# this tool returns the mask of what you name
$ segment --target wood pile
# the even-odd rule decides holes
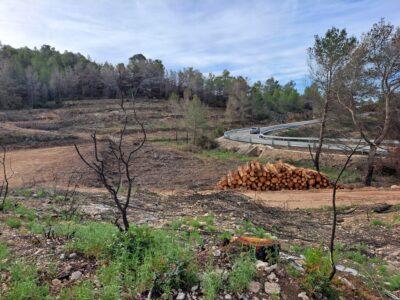
[[[218,183],[218,187],[222,189],[231,189],[244,188],[244,189],[261,191],[268,190],[281,190],[285,189],[290,190],[304,190],[312,188],[326,188],[331,185],[327,176],[311,169],[303,168],[298,168],[289,164],[280,161],[274,164],[268,163],[263,165],[258,161],[251,161],[246,164],[240,166],[235,170],[229,171],[227,175],[224,175]]]

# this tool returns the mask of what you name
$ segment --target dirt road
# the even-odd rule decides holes
[[[332,189],[327,189],[323,190],[293,191],[284,191],[252,192],[243,192],[243,194],[251,198],[256,202],[265,205],[290,209],[319,208],[331,205],[332,193]],[[342,189],[337,192],[337,205],[341,206],[358,205],[363,205],[379,203],[400,204],[400,188],[395,189],[385,188],[360,188],[356,189]]]
[[[12,188],[35,184],[39,186],[51,186],[55,181],[62,186],[73,171],[82,167],[76,154],[73,146],[60,146],[60,147],[20,150],[10,151],[7,158],[11,159],[14,175],[10,182]],[[157,187],[157,192],[166,190],[165,186],[170,186],[169,190],[174,189],[191,188],[190,184],[194,179],[203,182],[205,191],[211,189],[216,176],[218,177],[224,173],[223,169],[219,170],[220,174],[214,174],[217,170],[202,162],[195,162],[185,153],[180,154],[175,152],[167,156],[169,152],[156,155],[164,159],[162,163],[156,160],[157,168],[154,175],[154,167],[150,166],[153,162],[146,160],[140,170],[142,174],[142,181],[151,183],[148,188]],[[265,205],[292,209],[299,208],[315,208],[330,205],[331,197],[331,190],[310,190],[310,191],[242,192],[250,198]],[[394,204],[400,204],[400,189],[380,188],[362,188],[353,190],[345,189],[338,191],[337,200],[338,205],[369,204],[384,202]],[[187,173],[192,173],[194,168],[201,176],[195,179],[190,178]],[[86,152],[90,149],[88,145],[82,145],[82,149]],[[163,179],[169,174],[168,181],[164,186]],[[165,162],[173,160],[173,165]],[[171,172],[177,172],[172,177]],[[178,167],[177,161],[181,161]],[[158,185],[152,183],[157,181]],[[170,182],[171,178],[175,180]]]

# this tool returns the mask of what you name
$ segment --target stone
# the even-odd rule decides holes
[[[259,292],[261,288],[261,284],[259,282],[253,281],[249,283],[248,287],[249,291],[253,293],[257,293]]]
[[[53,279],[52,281],[52,285],[54,286],[58,286],[61,285],[62,281],[61,283],[61,280],[57,279]]]
[[[275,270],[277,269],[277,265],[275,264],[271,266],[266,268],[265,271],[266,273],[270,273]]]
[[[281,290],[279,284],[275,283],[267,282],[265,282],[264,289],[265,293],[267,293],[269,295],[279,295]]]
[[[69,256],[69,259],[73,259],[77,257],[77,254],[76,253],[73,253],[69,254],[68,258]]]
[[[191,290],[193,292],[197,291],[199,287],[200,286],[196,285],[192,287]]]
[[[221,256],[221,250],[217,249],[213,251],[213,255],[214,257],[218,257]]]
[[[276,274],[272,272],[273,273],[271,273],[267,276],[267,280],[270,282],[278,282],[279,280],[276,275]]]
[[[303,300],[309,300],[309,298],[306,293],[307,292],[302,291],[304,292],[302,292],[298,294],[298,298],[302,299]]]
[[[356,288],[347,278],[343,277],[339,277],[341,276],[338,277],[340,281],[352,290],[356,290]]]
[[[269,267],[269,263],[267,262],[262,261],[258,260],[256,262],[256,269],[259,271],[265,271],[267,267],[268,268]]]
[[[342,272],[348,273],[354,276],[358,276],[358,271],[352,268],[346,267],[342,265],[338,265],[337,264],[336,269]]]
[[[70,276],[70,280],[72,280],[72,281],[80,279],[82,275],[82,272],[78,271],[73,272]]]
[[[186,295],[184,294],[186,293],[180,292],[179,292],[176,298],[176,300],[184,300]]]
[[[233,297],[229,294],[226,294],[224,297],[224,299],[229,300],[233,299],[231,298]]]
[[[400,186],[396,185],[391,185],[391,187],[389,188],[394,189],[399,189],[400,187]]]
[[[60,260],[64,260],[66,256],[63,252],[60,256]]]

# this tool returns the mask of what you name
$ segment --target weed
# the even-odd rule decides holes
[[[60,299],[65,300],[89,300],[94,299],[93,284],[89,281],[84,281],[79,284],[71,287],[65,288],[62,289],[60,295]]]
[[[38,275],[36,269],[31,265],[21,261],[17,261],[10,267],[11,281],[10,289],[7,292],[4,299],[31,299],[35,300],[46,299],[49,293],[47,285],[39,285]]]
[[[321,248],[308,248],[304,251],[305,261],[305,275],[303,281],[304,288],[308,290],[312,294],[321,293],[325,295],[333,295],[333,290],[329,278],[331,270],[331,265],[329,257]]]
[[[36,221],[31,221],[25,225],[32,233],[37,234],[43,234],[45,230],[45,227],[39,223],[35,222]]]
[[[147,227],[131,227],[128,233],[120,233],[118,237],[109,249],[109,255],[111,260],[118,266],[124,286],[134,295],[145,292],[149,293],[154,297],[171,297],[173,288],[176,290],[180,288],[184,290],[194,285],[197,281],[196,273],[197,269],[193,253],[189,245],[179,240],[177,236],[161,229],[151,229]]]
[[[109,264],[101,267],[98,273],[98,277],[103,287],[100,292],[101,299],[107,300],[118,299],[120,298],[120,291],[122,283],[119,272],[121,267],[118,262],[111,261]]]
[[[395,290],[400,290],[400,273],[396,273],[398,274],[392,275],[389,279],[389,289],[394,291]]]
[[[35,219],[36,215],[35,210],[31,209],[28,208],[22,205],[18,205],[13,211],[21,217],[28,219],[29,221],[33,221]]]
[[[7,217],[6,223],[9,227],[14,228],[20,228],[22,224],[21,220],[17,218],[13,217],[9,217],[8,219]]]
[[[67,244],[67,248],[71,251],[76,251],[82,253],[88,257],[97,257],[101,256],[109,245],[113,240],[117,232],[116,227],[111,224],[96,222],[89,222],[82,225],[78,225],[74,227],[73,237],[72,241]]]
[[[2,242],[0,242],[0,270],[2,270],[6,265],[5,261],[8,256],[8,252],[9,254],[8,248],[6,244]]]
[[[221,289],[223,281],[221,274],[211,270],[210,270],[203,274],[201,281],[201,286],[206,300],[212,300],[217,298],[218,294],[218,293]]]
[[[286,271],[289,276],[295,278],[300,278],[302,275],[302,273],[293,266],[289,264],[287,264],[285,268]]]
[[[219,235],[219,238],[222,240],[231,240],[231,239],[233,235],[231,232],[225,231],[223,232]]]
[[[48,192],[43,188],[39,188],[36,190],[36,194],[38,198],[43,198],[47,196],[48,194]]]
[[[392,228],[392,224],[388,222],[376,219],[375,219],[371,221],[371,225],[375,226],[379,226],[389,228],[389,229]]]
[[[244,256],[240,257],[235,260],[233,268],[228,277],[228,287],[231,292],[237,292],[239,293],[245,291],[248,285],[254,277],[256,273],[255,263],[252,255],[247,254]]]

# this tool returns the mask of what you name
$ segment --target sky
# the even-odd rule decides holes
[[[148,58],[161,59],[167,69],[177,70],[191,66],[206,74],[212,72],[217,74],[227,68],[232,74],[245,76],[252,82],[259,80],[263,81],[272,76],[284,83],[293,79],[301,90],[308,83],[307,48],[313,45],[314,35],[323,35],[330,27],[346,28],[349,33],[358,37],[382,18],[397,26],[400,26],[400,0],[263,0],[120,0],[0,0],[0,42],[15,47],[39,47],[43,44],[48,44],[60,51],[68,50],[88,55],[97,62],[126,63],[131,56],[137,53],[142,53]]]

